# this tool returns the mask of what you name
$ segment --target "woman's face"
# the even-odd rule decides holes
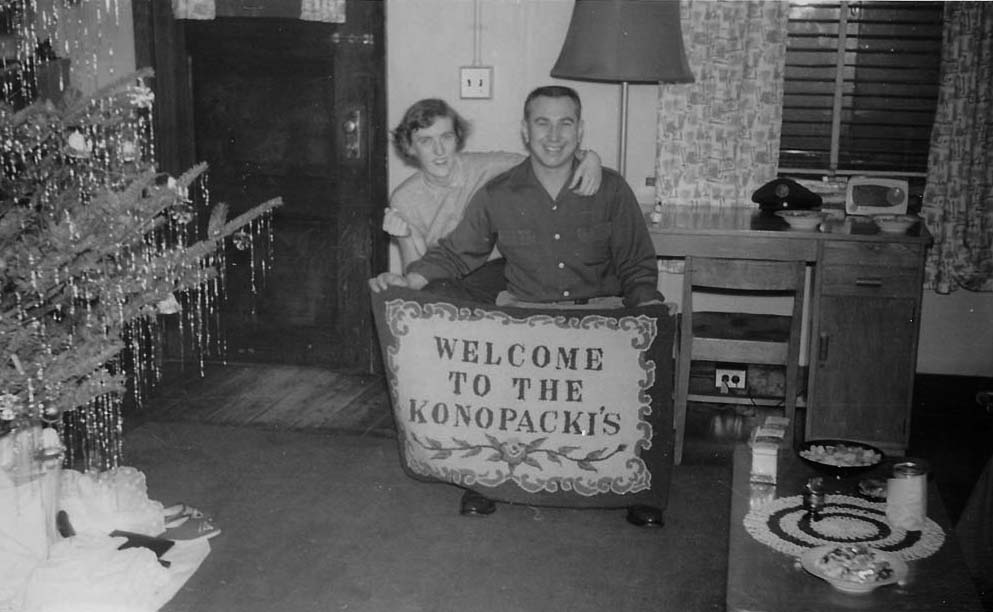
[[[411,142],[408,153],[417,160],[419,167],[432,177],[447,180],[454,166],[457,149],[457,137],[451,117],[437,117],[429,127],[415,130],[411,136]]]

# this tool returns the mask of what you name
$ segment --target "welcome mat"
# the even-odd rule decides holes
[[[208,365],[202,376],[197,368],[191,367],[185,372],[166,373],[162,386],[152,392],[141,408],[141,416],[148,420],[185,421],[223,425],[247,425],[290,430],[331,430],[389,435],[394,431],[385,382],[382,376],[367,374],[349,374],[311,366],[239,363],[223,365]]]

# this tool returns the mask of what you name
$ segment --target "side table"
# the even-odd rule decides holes
[[[864,595],[850,595],[835,590],[828,583],[802,570],[796,559],[757,541],[744,529],[743,520],[749,511],[752,489],[749,481],[751,454],[747,444],[740,444],[735,448],[733,465],[726,606],[730,612],[825,612],[851,610],[890,612],[984,612],[935,485],[930,484],[928,494],[928,515],[945,530],[946,538],[940,549],[929,557],[908,562],[910,570],[906,585],[884,586]],[[800,461],[791,450],[781,449],[778,456],[776,497],[798,495],[804,482],[816,473]]]

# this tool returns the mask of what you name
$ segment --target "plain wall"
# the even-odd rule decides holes
[[[535,86],[557,82],[574,87],[584,102],[585,146],[597,150],[607,167],[618,167],[619,85],[553,80],[549,75],[565,36],[573,5],[573,0],[387,0],[387,76],[389,125],[394,127],[409,104],[426,97],[442,97],[473,123],[467,150],[523,151],[519,128],[523,98]],[[993,377],[993,294],[959,291],[947,296],[924,290],[917,371],[924,373]],[[630,88],[627,179],[644,204],[654,200],[654,189],[645,186],[645,179],[654,176],[658,86],[633,84]],[[458,68],[475,63],[494,68],[493,99],[465,100],[459,99]],[[389,163],[389,181],[391,190],[413,171],[391,152]],[[659,284],[668,298],[678,298],[679,276],[664,274]],[[478,42],[474,35],[476,20],[480,23]]]

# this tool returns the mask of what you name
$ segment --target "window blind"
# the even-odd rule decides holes
[[[861,1],[838,2],[791,0],[785,74],[782,131],[780,150],[780,172],[820,174],[878,174],[920,176],[926,173],[930,135],[938,95],[942,36],[942,2]]]

